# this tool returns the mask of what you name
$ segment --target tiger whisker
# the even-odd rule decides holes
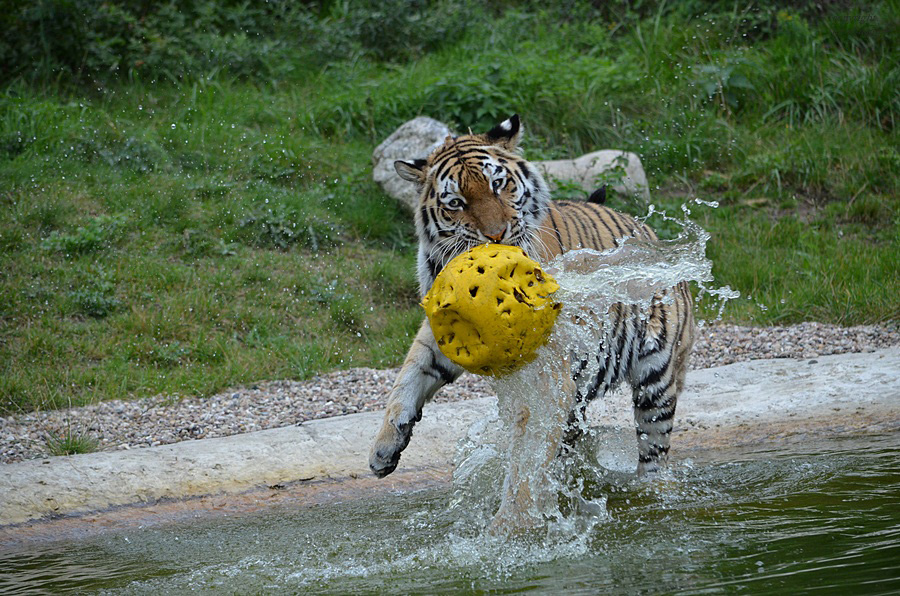
[[[549,234],[553,233],[553,229],[548,226],[532,224],[533,233],[528,234],[529,242],[533,251],[529,254],[537,254],[537,251],[533,250],[538,247],[544,255],[549,255],[553,253],[550,248],[542,238],[540,232],[545,232]]]

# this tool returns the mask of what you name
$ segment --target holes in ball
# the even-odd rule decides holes
[[[513,288],[513,295],[516,300],[521,303],[528,304],[529,304],[526,298],[517,288]]]
[[[470,288],[469,293],[470,293],[471,297],[475,298],[479,289],[479,286],[474,286]]]

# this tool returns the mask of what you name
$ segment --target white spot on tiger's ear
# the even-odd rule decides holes
[[[496,125],[496,126],[486,133],[487,140],[491,143],[499,146],[511,151],[515,151],[522,136],[522,130],[518,114],[513,116]]]

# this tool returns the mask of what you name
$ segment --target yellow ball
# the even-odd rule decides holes
[[[526,256],[522,248],[496,244],[486,244],[474,248],[454,258],[441,271],[422,303],[441,352],[455,363],[473,373],[496,376],[509,373],[534,359],[537,350],[548,338],[561,306],[550,297],[560,287],[554,279],[542,271],[538,263]]]

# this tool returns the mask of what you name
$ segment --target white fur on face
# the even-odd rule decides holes
[[[465,198],[461,195],[459,186],[456,180],[449,178],[439,183],[437,196],[438,204],[445,205],[454,199],[458,198],[466,202]]]
[[[489,183],[489,185],[493,190],[493,181],[497,179],[505,179],[507,176],[507,170],[500,164],[498,160],[492,158],[488,158],[484,160],[482,167],[482,172]],[[521,195],[521,191],[520,189],[519,195]]]

